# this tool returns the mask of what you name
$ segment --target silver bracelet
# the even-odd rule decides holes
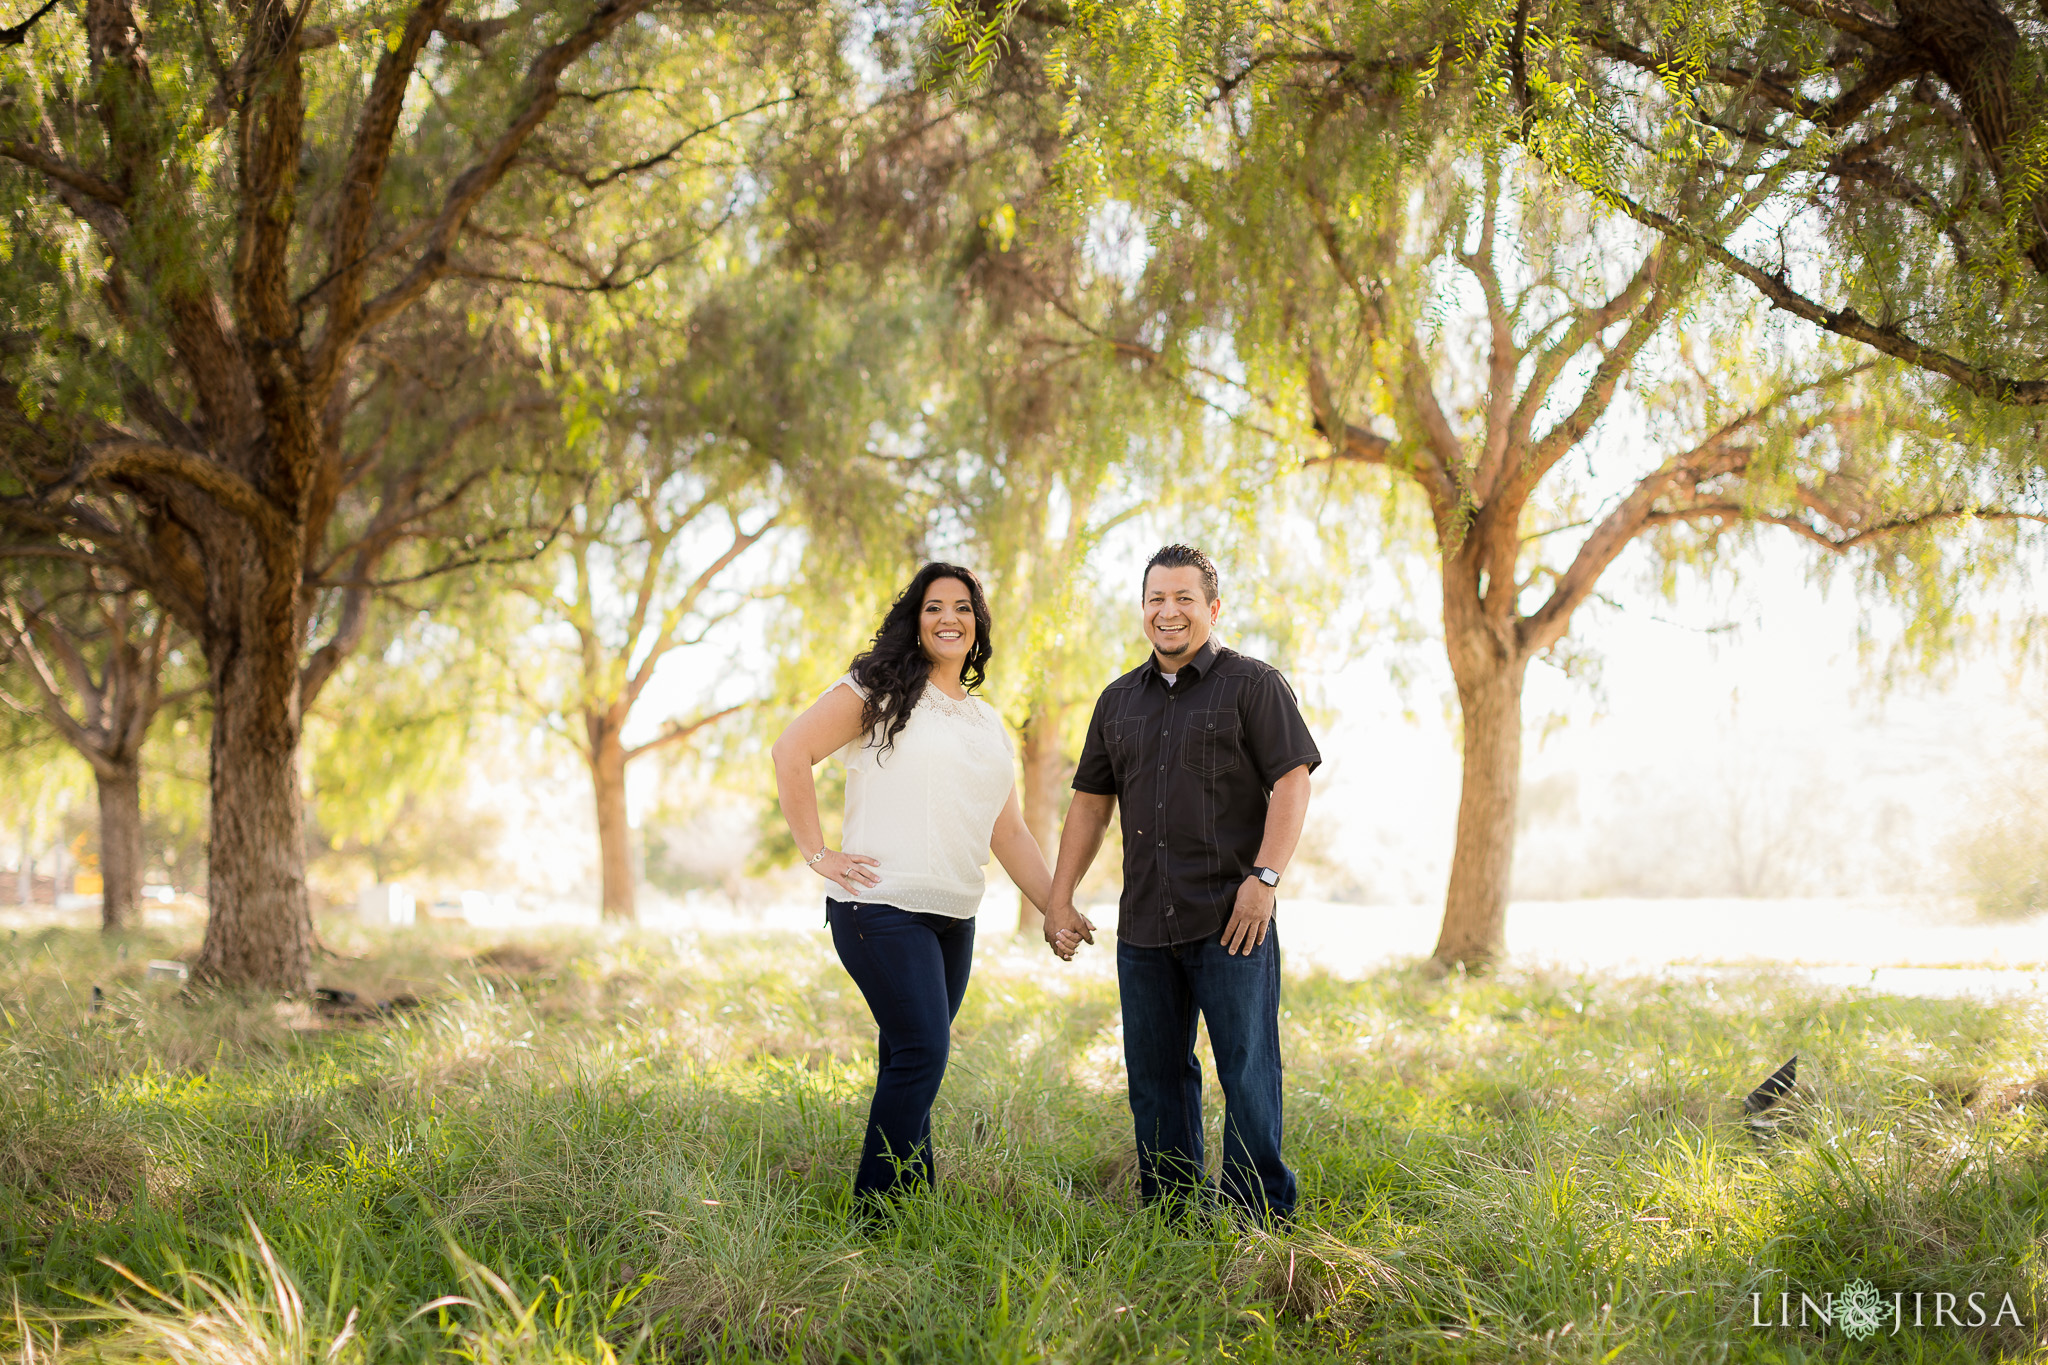
[[[811,857],[806,864],[807,867],[815,867],[830,850],[829,847],[821,847],[818,853]]]

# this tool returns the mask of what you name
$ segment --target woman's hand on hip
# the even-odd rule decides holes
[[[878,861],[872,857],[827,849],[810,867],[819,875],[841,887],[850,896],[856,896],[879,884]]]

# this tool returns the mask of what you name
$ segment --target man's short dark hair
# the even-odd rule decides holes
[[[1148,589],[1150,572],[1157,566],[1172,569],[1190,567],[1199,568],[1205,603],[1216,602],[1219,591],[1219,577],[1213,562],[1199,550],[1184,544],[1175,543],[1160,548],[1150,559],[1141,578],[1141,594]]]

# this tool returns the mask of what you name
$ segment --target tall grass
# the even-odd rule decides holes
[[[142,980],[141,962],[190,945],[53,931],[12,937],[0,952],[0,1254],[10,1285],[0,1345],[19,1360],[150,1359],[189,1365],[621,1361],[1979,1360],[2042,1355],[2048,1195],[2048,1043],[2041,1006],[1847,996],[1767,974],[1709,983],[1509,971],[1491,979],[1289,977],[1283,997],[1289,1155],[1303,1177],[1303,1216],[1283,1230],[1163,1219],[1136,1205],[1112,976],[990,943],[977,963],[937,1121],[943,1187],[871,1229],[850,1218],[848,1187],[873,1062],[872,1026],[859,996],[819,938],[673,939],[605,931],[506,944],[442,928],[353,943],[357,960],[330,962],[329,983],[424,1002],[384,1018],[330,1021],[305,1004],[185,996]],[[1907,1298],[1906,1327],[1860,1344],[1819,1322],[1757,1328],[1753,1316],[1862,1279]],[[2023,1325],[1912,1327],[1913,1294],[2011,1293]],[[1745,1130],[1736,1097],[1796,1049],[1802,1081],[1774,1135]]]

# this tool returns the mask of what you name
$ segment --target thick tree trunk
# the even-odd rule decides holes
[[[602,913],[605,920],[631,922],[637,918],[635,881],[631,853],[631,832],[627,821],[625,753],[616,730],[607,730],[587,756],[592,776],[601,855]]]
[[[291,607],[287,598],[282,631],[252,629],[207,640],[213,703],[208,921],[194,976],[212,984],[297,992],[309,988],[314,935],[305,879],[305,842],[296,757],[300,733],[299,684]],[[248,587],[241,619],[259,625],[258,589]]]
[[[1021,733],[1022,807],[1024,822],[1050,864],[1056,857],[1060,812],[1061,780],[1064,768],[1060,738],[1060,717],[1056,710],[1042,703],[1033,708]],[[1043,930],[1043,914],[1019,891],[1017,933],[1039,936]]]
[[[139,762],[122,765],[104,765],[96,771],[99,811],[100,866],[102,878],[102,932],[116,932],[132,927],[137,921],[143,864],[143,845]]]
[[[1484,970],[1505,952],[1504,929],[1513,857],[1522,743],[1521,696],[1527,660],[1492,650],[1473,650],[1463,661],[1454,661],[1463,727],[1463,771],[1455,848],[1440,936],[1432,957],[1440,966]]]

